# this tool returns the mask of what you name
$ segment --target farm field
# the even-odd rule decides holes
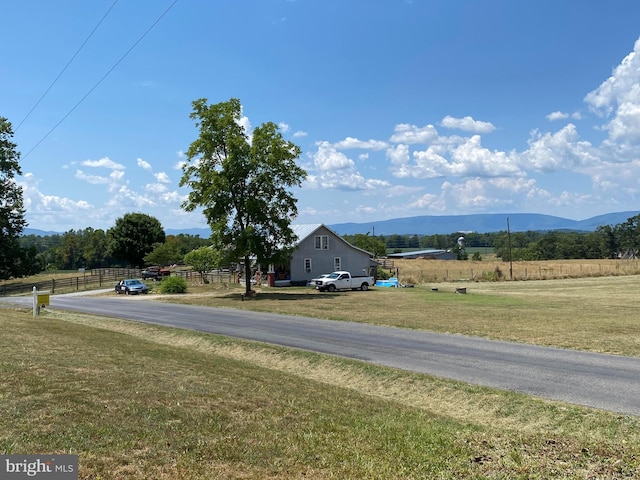
[[[398,278],[403,283],[423,284],[436,282],[459,281],[491,281],[512,280],[516,281],[611,276],[640,274],[640,259],[624,260],[605,259],[589,260],[584,259],[572,260],[526,261],[515,261],[511,263],[496,259],[493,255],[489,255],[480,261],[443,261],[419,259],[410,260],[402,259],[393,261],[394,267],[386,270],[390,273],[399,273]]]

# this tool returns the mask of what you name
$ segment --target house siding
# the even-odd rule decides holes
[[[339,257],[342,270],[350,271],[354,275],[361,275],[368,274],[372,259],[368,253],[354,247],[324,226],[319,226],[316,230],[300,241],[291,259],[290,272],[292,284],[304,284],[318,275],[334,271],[335,259]],[[328,248],[316,249],[316,243],[315,236],[328,236]],[[311,259],[311,272],[305,272],[305,259]]]

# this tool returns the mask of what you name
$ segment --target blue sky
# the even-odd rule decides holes
[[[285,137],[303,148],[299,163],[309,174],[301,189],[295,191],[300,211],[296,223],[366,222],[419,215],[450,215],[484,213],[543,213],[579,220],[606,213],[640,209],[640,1],[603,2],[591,0],[538,0],[534,2],[503,0],[122,0],[62,1],[26,0],[2,5],[2,22],[5,44],[0,65],[0,114],[12,122],[21,160],[28,227],[61,232],[89,227],[108,229],[126,212],[143,212],[158,218],[165,228],[206,228],[201,212],[185,213],[180,206],[188,191],[178,186],[185,151],[199,134],[190,116],[192,101],[205,97],[212,104],[234,97],[241,100],[247,129],[270,120],[280,125]]]

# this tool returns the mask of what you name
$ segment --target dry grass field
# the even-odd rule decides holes
[[[199,333],[73,313],[50,311],[35,320],[27,310],[0,309],[0,347],[2,351],[0,390],[3,412],[0,418],[0,450],[5,453],[78,453],[80,480],[269,479],[530,479],[628,479],[640,476],[640,423],[639,419],[529,397],[316,354]],[[352,292],[371,296],[379,292]]]
[[[618,260],[608,259],[586,260],[522,261],[508,263],[489,255],[480,261],[445,261],[418,259],[408,260],[402,259],[393,261],[395,267],[386,270],[390,273],[398,273],[399,281],[403,283],[422,284],[437,282],[460,281],[540,280],[570,278],[633,275],[640,274],[640,260]]]
[[[249,478],[264,479],[312,478],[317,479],[621,479],[640,478],[640,419],[614,414],[307,352],[109,318],[50,310],[35,320],[27,309],[0,308],[1,350],[0,375],[0,450],[6,453],[78,453],[80,461],[79,478],[88,480]],[[526,271],[563,271],[563,277],[541,281],[495,280],[472,272],[504,270],[504,262],[451,262],[405,261],[396,264],[401,282],[414,284],[413,288],[375,288],[366,292],[320,293],[311,288],[257,288],[254,296],[243,298],[243,285],[190,283],[187,295],[151,295],[120,298],[124,301],[158,300],[399,326],[627,355],[640,356],[639,297],[640,278],[632,262],[573,262],[526,264]]]

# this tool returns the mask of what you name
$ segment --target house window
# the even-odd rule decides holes
[[[304,267],[305,273],[311,273],[312,269],[312,267],[311,258],[305,258],[304,261]]]
[[[334,257],[334,271],[338,271],[342,270],[341,265],[341,258],[339,257]]]
[[[317,235],[319,236],[315,236],[315,249],[327,249],[329,248],[328,243],[329,238],[328,235]]]

